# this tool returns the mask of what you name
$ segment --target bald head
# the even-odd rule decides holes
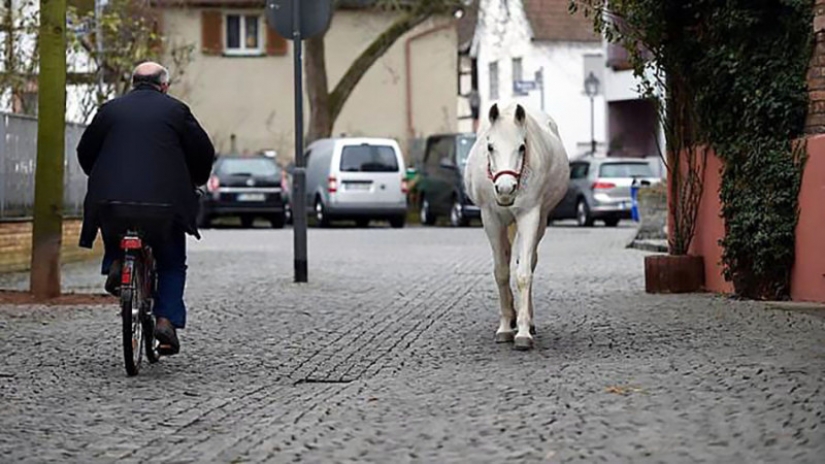
[[[137,87],[141,85],[151,85],[164,92],[168,89],[169,81],[169,73],[167,69],[158,63],[152,62],[143,62],[134,69],[132,76],[132,83],[133,87]]]

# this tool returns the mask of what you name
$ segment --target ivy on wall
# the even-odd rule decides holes
[[[712,147],[724,164],[720,193],[726,230],[722,241],[725,278],[732,282],[738,296],[759,299],[783,299],[789,297],[791,271],[794,261],[795,231],[798,215],[798,197],[806,153],[804,145],[796,140],[802,133],[808,105],[806,78],[812,47],[813,0],[610,0],[609,11],[605,0],[572,0],[571,10],[582,9],[594,19],[595,27],[611,41],[622,43],[630,52],[632,67],[644,83],[643,90],[661,104],[664,127],[689,124],[669,136],[668,146],[703,145]],[[680,112],[685,112],[691,117],[676,120]]]

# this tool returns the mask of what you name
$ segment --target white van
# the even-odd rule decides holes
[[[372,220],[384,219],[389,221],[393,228],[404,227],[407,213],[407,186],[404,178],[406,169],[401,149],[393,139],[367,138],[336,138],[318,140],[311,144],[306,151],[307,175],[307,205],[312,208],[319,226],[326,227],[334,220],[355,220],[359,226],[364,227]]]

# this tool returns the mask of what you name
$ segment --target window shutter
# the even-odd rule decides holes
[[[288,41],[273,30],[264,22],[264,26],[266,30],[266,53],[270,56],[285,56],[288,52]]]
[[[202,53],[208,55],[220,55],[223,51],[222,28],[223,24],[222,13],[217,10],[203,10],[201,19],[202,35],[201,41]]]

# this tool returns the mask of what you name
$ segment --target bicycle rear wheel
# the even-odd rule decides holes
[[[159,362],[160,356],[158,349],[159,343],[154,336],[155,323],[155,319],[152,313],[153,308],[149,300],[145,300],[141,317],[142,317],[142,323],[144,346],[147,360],[153,364]]]
[[[140,271],[138,264],[133,258],[127,257],[123,266],[121,293],[122,334],[124,359],[126,369],[128,376],[136,376],[139,371],[145,342],[144,338],[143,323],[140,316],[140,306],[142,302],[140,287]]]

